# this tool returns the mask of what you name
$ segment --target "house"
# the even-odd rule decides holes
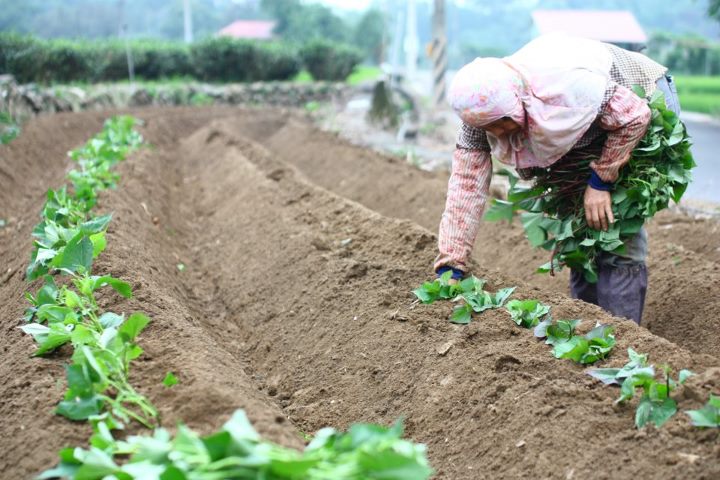
[[[560,32],[610,43],[629,50],[638,51],[644,49],[649,38],[633,14],[629,11],[597,10],[536,10],[531,14],[538,34],[542,34],[554,32]]]
[[[273,31],[276,24],[274,21],[257,20],[238,20],[225,27],[218,32],[218,35],[223,36],[227,36],[240,39],[265,40],[269,40],[273,38]]]

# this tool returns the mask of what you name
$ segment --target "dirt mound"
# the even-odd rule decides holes
[[[122,186],[101,196],[102,210],[116,212],[98,269],[130,281],[137,295],[129,302],[108,295],[103,301],[119,311],[146,311],[154,320],[139,342],[147,350],[131,376],[134,384],[157,403],[168,426],[180,418],[204,432],[220,425],[234,408],[244,407],[262,434],[287,445],[300,445],[297,429],[308,432],[327,425],[343,428],[357,420],[388,423],[403,415],[411,438],[427,443],[438,478],[643,478],[661,474],[670,478],[713,478],[720,475],[720,455],[715,432],[694,431],[680,414],[661,429],[633,430],[632,406],[612,407],[617,390],[602,387],[571,362],[554,360],[546,346],[512,324],[504,311],[486,312],[466,328],[446,322],[451,307],[447,302],[428,307],[415,305],[409,292],[426,274],[435,249],[435,236],[412,221],[389,218],[314,185],[277,155],[244,137],[243,123],[273,122],[272,115],[203,108],[199,110],[145,110],[133,112],[148,122],[144,133],[156,147],[137,154],[121,166]],[[14,269],[0,284],[0,305],[5,332],[0,345],[7,361],[0,365],[0,415],[2,419],[2,478],[25,478],[50,465],[59,446],[82,444],[88,436],[87,426],[73,424],[50,414],[63,389],[57,383],[65,355],[61,352],[51,359],[28,359],[33,343],[16,328],[23,308],[21,275],[29,250],[29,234],[43,199],[38,195],[18,200],[10,214],[18,219],[0,231],[0,263]],[[475,270],[495,287],[518,285],[517,297],[537,297],[550,304],[558,317],[584,318],[587,328],[596,320],[616,325],[619,349],[610,364],[622,363],[627,346],[651,353],[652,361],[703,372],[677,393],[680,408],[698,408],[709,392],[720,389],[720,362],[714,357],[694,354],[625,321],[614,319],[593,306],[569,300],[563,294],[521,282],[478,265]],[[68,161],[39,152],[21,158],[59,182]],[[75,145],[62,136],[64,115],[45,119],[62,152]],[[404,181],[443,182],[439,177],[398,166],[406,170]],[[376,168],[377,202],[394,186]],[[99,128],[98,117],[77,114],[85,128],[83,140]],[[176,372],[181,383],[169,391],[159,384],[167,371]],[[372,167],[380,157],[368,155],[363,165]],[[25,187],[22,182],[7,189],[16,195]],[[265,128],[251,130],[270,141]],[[328,163],[326,170],[345,167]],[[305,153],[294,143],[298,158]],[[419,187],[417,202],[425,196]]]
[[[140,340],[145,353],[134,365],[130,381],[158,405],[165,424],[171,426],[181,419],[206,433],[220,426],[236,408],[245,408],[253,421],[273,439],[287,445],[302,446],[301,439],[279,408],[266,400],[251,377],[245,373],[247,365],[228,352],[227,339],[220,343],[201,326],[209,312],[204,302],[191,298],[178,275],[176,254],[183,249],[181,240],[167,223],[165,230],[155,228],[145,209],[158,215],[173,209],[168,196],[178,178],[174,167],[177,141],[211,119],[223,116],[223,109],[203,114],[189,110],[145,112],[140,116],[149,124],[143,132],[157,150],[146,150],[119,167],[123,178],[119,191],[104,192],[99,203],[101,210],[116,212],[109,230],[109,245],[96,264],[99,272],[122,278],[133,285],[135,298],[126,302],[109,294],[105,299],[107,308],[120,312],[144,311],[152,317],[153,322]],[[0,365],[0,448],[4,453],[0,462],[0,477],[11,479],[29,478],[56,463],[59,448],[85,444],[90,433],[88,424],[70,422],[51,413],[64,390],[63,371],[68,352],[60,352],[48,358],[29,358],[34,349],[32,341],[17,328],[25,305],[23,294],[29,288],[22,275],[29,259],[30,233],[42,205],[45,188],[64,184],[63,175],[69,163],[64,154],[97,132],[106,116],[84,114],[47,117],[32,122],[18,141],[0,152],[3,165],[19,166],[21,174],[9,169],[20,181],[1,190],[13,201],[14,210],[6,210],[11,223],[0,231],[0,263],[4,268],[0,282],[0,312],[4,333],[0,340],[4,360]],[[182,384],[170,390],[161,385],[167,371],[176,372]],[[41,187],[39,177],[52,180]],[[32,445],[33,454],[28,456],[28,445]]]
[[[312,181],[330,190],[388,216],[410,219],[435,232],[444,207],[447,178],[447,174],[423,172],[396,158],[375,153],[347,142],[330,133],[320,131],[298,117],[290,117],[274,135],[268,136],[267,131],[256,138],[286,161],[296,166]],[[720,347],[720,322],[716,321],[713,312],[720,311],[720,241],[720,223],[710,220],[700,220],[665,211],[648,225],[650,240],[650,283],[644,321],[644,327],[693,351],[716,355]],[[485,269],[493,270],[513,278],[523,278],[533,285],[567,294],[568,271],[553,277],[532,274],[535,268],[549,260],[548,252],[531,249],[518,222],[512,224],[487,222],[482,225],[476,244],[475,259]],[[281,113],[269,111],[259,121],[278,127],[278,118],[285,118]],[[244,131],[245,119],[232,119],[238,131]]]

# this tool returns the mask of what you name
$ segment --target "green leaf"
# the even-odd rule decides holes
[[[527,328],[533,328],[540,322],[543,317],[549,313],[550,307],[543,304],[536,300],[512,300],[506,304],[506,309],[510,314],[513,321],[520,326]]]
[[[95,333],[84,325],[81,324],[76,326],[71,335],[71,340],[74,346],[83,345],[94,344],[97,340],[95,336]]]
[[[641,98],[645,99],[647,95],[645,90],[642,86],[638,85],[632,85],[632,90],[635,94]]]
[[[430,304],[434,302],[438,297],[437,293],[434,293],[425,288],[421,287],[416,289],[412,292],[422,303],[426,304]]]
[[[170,388],[177,384],[178,383],[178,379],[177,378],[172,372],[168,372],[165,377],[163,381],[163,385],[169,388]]]
[[[93,292],[107,285],[112,288],[125,298],[132,298],[132,288],[128,283],[110,276],[91,276],[92,283],[91,288]]]
[[[64,292],[64,302],[66,306],[72,309],[81,308],[82,306],[82,302],[78,294],[72,290],[66,289]]]
[[[120,326],[124,321],[124,316],[118,315],[112,312],[105,312],[98,319],[103,328],[116,328]]]
[[[150,320],[146,315],[140,313],[134,313],[119,327],[118,332],[130,341],[134,340],[144,329],[149,324]]]
[[[381,480],[420,480],[429,478],[433,471],[425,464],[412,457],[402,454],[405,452],[398,452],[388,449],[383,451],[367,452],[361,450],[358,454],[358,463],[365,474],[365,478],[371,478]]]
[[[112,219],[112,214],[107,214],[109,215],[100,216],[93,219],[89,221],[82,223],[79,227],[82,232],[87,235],[97,234],[106,230],[109,224]]]
[[[497,199],[492,199],[491,203],[484,216],[485,221],[493,222],[503,220],[512,221],[514,210],[514,203]]]
[[[496,308],[502,307],[505,302],[512,294],[515,291],[516,287],[509,287],[498,290],[495,294],[494,300],[494,304]]]
[[[96,234],[90,235],[89,238],[93,246],[93,258],[96,258],[105,250],[107,243],[104,231]]]
[[[656,427],[660,427],[670,419],[677,411],[676,401],[669,397],[657,402],[653,401],[647,396],[643,396],[636,410],[635,423],[637,428],[642,428],[649,422],[655,423]]]
[[[92,243],[88,237],[81,233],[73,237],[51,262],[52,266],[59,269],[74,272],[81,271],[86,272],[90,271],[93,258],[93,247]]]
[[[521,213],[521,220],[527,237],[530,243],[533,247],[539,247],[545,242],[547,238],[544,230],[540,226],[544,217],[542,213]]]
[[[589,350],[589,344],[586,338],[575,336],[564,342],[559,342],[554,345],[553,354],[556,358],[563,358],[572,360],[579,363],[583,357]]]
[[[591,369],[586,372],[587,374],[596,379],[607,385],[618,384],[617,376],[621,369],[615,368],[598,368],[596,369]]]
[[[695,374],[691,371],[686,369],[684,369],[679,372],[679,375],[678,380],[680,384],[684,384],[688,378]]]
[[[720,397],[711,395],[709,400],[703,408],[696,410],[691,410],[684,412],[690,417],[693,426],[707,428],[720,428]]]
[[[472,308],[469,304],[465,303],[464,304],[455,306],[451,315],[450,320],[452,323],[461,324],[468,324],[471,322]]]
[[[261,439],[250,423],[244,411],[238,410],[233,415],[231,419],[223,425],[223,430],[228,432],[236,443],[241,443],[245,441],[257,441]]]

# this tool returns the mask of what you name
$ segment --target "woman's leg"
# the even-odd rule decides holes
[[[585,279],[582,271],[571,270],[570,279],[570,293],[572,298],[578,299],[593,304],[598,305],[597,284],[588,282]]]
[[[641,321],[648,284],[648,276],[645,261],[647,254],[647,234],[644,228],[630,240],[625,242],[626,251],[622,256],[609,254],[603,255],[598,259],[598,276],[597,289],[598,305],[614,315],[631,319],[639,325]]]

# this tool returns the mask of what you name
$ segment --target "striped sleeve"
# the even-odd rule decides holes
[[[651,112],[645,100],[639,97],[628,88],[618,85],[598,118],[600,127],[608,132],[601,156],[598,160],[592,163],[591,167],[604,182],[615,182],[618,177],[619,171],[629,160],[632,152],[647,131],[651,118]]]
[[[453,157],[451,176],[449,182],[445,209],[440,223],[438,247],[439,252],[434,265],[435,270],[444,266],[449,266],[467,272],[467,266],[478,231],[489,190],[492,171],[492,164],[489,152],[479,149],[456,148]]]

